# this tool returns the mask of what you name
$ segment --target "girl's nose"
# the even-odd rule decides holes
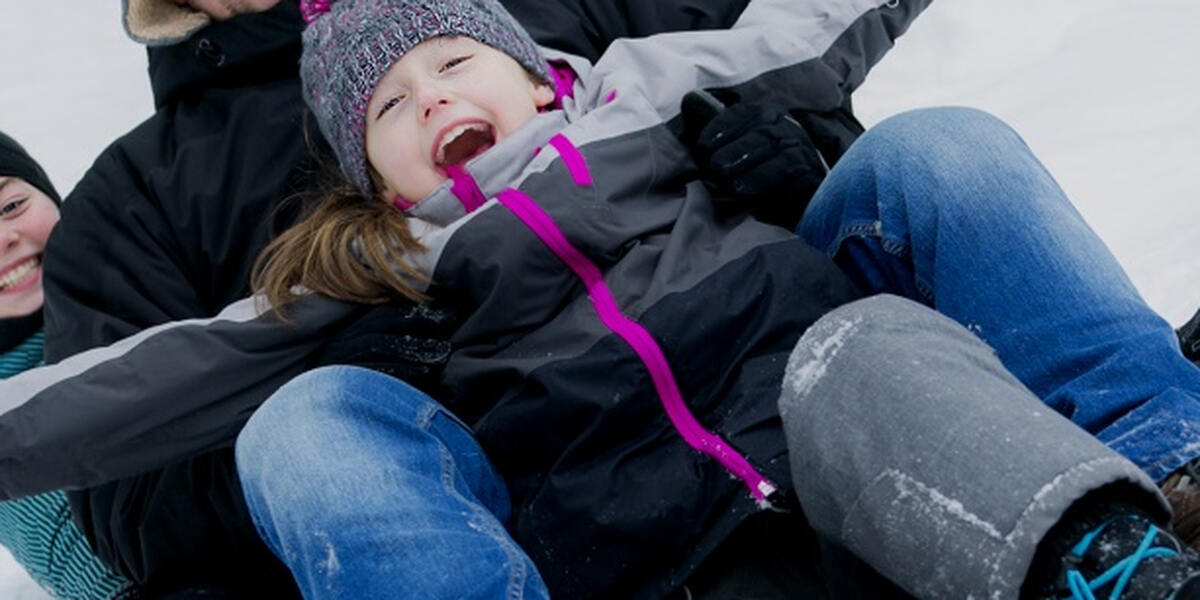
[[[420,108],[423,120],[428,121],[440,110],[451,104],[451,97],[445,91],[438,88],[432,88],[423,91],[420,98]]]

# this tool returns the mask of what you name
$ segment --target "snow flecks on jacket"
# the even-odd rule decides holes
[[[789,359],[783,386],[795,390],[795,397],[803,397],[814,388],[824,375],[830,363],[863,320],[855,319],[817,323],[804,335]],[[781,405],[781,412],[786,412],[787,407]]]
[[[880,478],[887,478],[893,481],[898,494],[898,499],[909,497],[916,497],[931,511],[937,510],[948,518],[963,522],[983,532],[993,539],[1004,540],[1005,536],[1001,534],[995,525],[984,520],[977,515],[971,512],[960,502],[896,469],[888,469],[880,474]]]

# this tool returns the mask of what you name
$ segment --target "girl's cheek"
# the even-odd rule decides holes
[[[60,218],[59,211],[52,207],[43,214],[39,214],[37,220],[32,226],[30,232],[31,237],[44,248],[47,240],[53,229],[57,224]]]

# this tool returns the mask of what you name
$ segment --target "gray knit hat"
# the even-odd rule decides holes
[[[303,35],[303,52],[300,65],[304,99],[316,117],[319,127],[336,154],[344,175],[364,194],[371,194],[371,186],[365,154],[365,110],[376,84],[396,61],[417,44],[435,36],[465,36],[504,52],[543,81],[551,82],[548,64],[525,29],[495,0],[301,0],[301,10],[309,24]]]

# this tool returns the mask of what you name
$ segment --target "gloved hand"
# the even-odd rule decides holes
[[[432,396],[438,397],[439,386],[438,379],[451,351],[450,338],[458,325],[458,319],[450,308],[436,304],[420,305],[404,299],[366,308],[362,316],[326,343],[313,359],[312,367],[338,364],[358,366],[373,369],[400,379]]]
[[[1189,321],[1176,332],[1178,337],[1183,354],[1190,360],[1196,363],[1200,367],[1200,311],[1198,311]]]
[[[769,103],[741,102],[722,109],[711,96],[698,90],[686,95],[681,105],[684,127],[683,140],[688,144],[701,171],[700,176],[721,202],[732,203],[763,221],[792,229],[797,225],[810,199],[829,169],[806,131],[783,107]]]

